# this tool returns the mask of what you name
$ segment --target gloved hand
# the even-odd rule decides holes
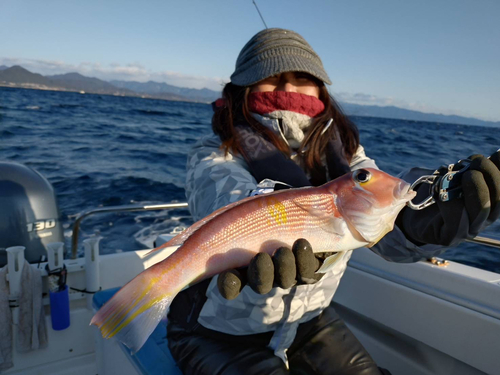
[[[269,293],[273,287],[279,287],[287,289],[297,284],[311,284],[320,280],[324,274],[318,274],[314,273],[321,267],[322,260],[333,253],[323,253],[315,255],[312,250],[310,243],[304,239],[299,239],[294,242],[291,250],[285,247],[281,247],[274,253],[272,257],[266,253],[259,253],[253,258],[248,267],[238,270],[234,269],[225,271],[218,276],[218,290],[223,297],[229,300],[236,298],[247,283],[256,293],[263,294]]]
[[[397,225],[405,234],[407,238],[418,245],[425,244],[434,244],[446,246],[455,246],[466,239],[475,237],[478,233],[496,220],[500,215],[500,149],[488,158],[481,155],[474,155],[468,158],[472,160],[468,171],[464,172],[461,183],[463,197],[444,202],[436,199],[436,203],[422,210],[418,211],[405,207],[397,218]],[[428,189],[422,185],[415,201],[420,202],[422,197],[426,196]]]

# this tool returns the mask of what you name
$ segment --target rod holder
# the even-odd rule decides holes
[[[93,294],[100,290],[100,281],[99,258],[99,243],[102,237],[91,237],[83,241],[85,252],[85,267],[86,289],[89,294],[87,294],[87,308],[92,311],[92,304]]]
[[[10,294],[9,299],[12,301],[16,301],[20,297],[21,289],[21,282],[22,274],[24,267],[25,263],[25,259],[24,255],[25,247],[23,246],[14,246],[6,249],[7,255],[7,261],[9,286],[9,290]],[[19,324],[19,308],[15,306],[12,310],[12,321],[15,325]]]
[[[47,245],[48,266],[51,271],[64,267],[63,257],[64,253],[64,242],[52,242]]]
[[[23,246],[14,246],[6,249],[7,254],[8,268],[8,273],[10,296],[11,299],[18,298],[20,293],[21,287],[21,277],[25,262],[24,252],[26,248]]]

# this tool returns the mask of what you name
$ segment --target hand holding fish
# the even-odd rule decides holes
[[[306,239],[301,238],[295,241],[291,249],[287,247],[281,247],[276,250],[272,256],[266,253],[259,253],[253,257],[248,267],[243,269],[233,269],[222,272],[218,277],[217,284],[219,292],[226,299],[231,300],[237,297],[240,293],[243,287],[247,284],[257,293],[262,294],[268,294],[274,286],[287,289],[295,285],[315,283],[323,277],[325,273],[316,273],[325,259],[334,254],[330,253],[314,253],[310,244]]]
[[[375,169],[361,169],[347,174],[321,186],[285,190],[247,198],[222,208],[196,223],[158,249],[170,246],[181,245],[172,255],[144,271],[123,287],[96,313],[91,322],[100,329],[104,338],[116,337],[135,352],[142,346],[161,319],[165,318],[170,304],[178,292],[188,286],[227,270],[247,266],[257,253],[273,254],[280,246],[291,247],[297,238],[307,238],[315,253],[334,252],[323,263],[317,272],[325,273],[334,266],[338,254],[364,246],[372,246],[393,228],[396,217],[401,210],[415,195],[408,183]]]

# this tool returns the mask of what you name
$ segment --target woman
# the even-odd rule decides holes
[[[212,122],[214,135],[200,140],[189,154],[186,189],[190,209],[195,221],[221,207],[253,194],[261,194],[279,189],[322,184],[351,170],[377,166],[375,162],[366,156],[354,125],[343,114],[327,90],[325,84],[331,84],[320,59],[308,43],[296,32],[280,29],[268,29],[258,33],[244,46],[237,59],[235,71],[223,91],[223,99],[217,101]],[[338,261],[334,269],[319,277],[315,273],[323,260],[314,256],[307,241],[299,238],[292,249],[279,249],[272,258],[266,254],[258,254],[246,270],[232,270],[180,292],[171,305],[169,316],[168,337],[170,350],[184,374],[379,374],[388,372],[378,367],[329,305],[346,267],[350,252]],[[477,156],[462,179],[465,198],[434,205],[422,211],[403,210],[398,219],[398,226],[371,249],[390,261],[409,262],[437,255],[450,246],[476,234],[500,215],[500,152],[489,159]],[[430,172],[415,168],[405,177],[410,180]]]

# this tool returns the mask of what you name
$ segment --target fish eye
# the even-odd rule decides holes
[[[356,170],[353,175],[353,177],[355,181],[360,183],[364,183],[368,182],[371,178],[371,173],[368,171],[364,169],[359,169],[361,170]]]

